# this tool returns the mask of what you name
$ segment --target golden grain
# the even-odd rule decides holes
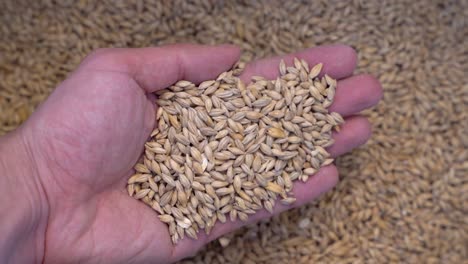
[[[141,47],[180,42],[191,42],[208,44],[235,43],[244,49],[243,61],[289,53],[313,46],[340,42],[352,45],[359,52],[358,73],[369,72],[378,76],[385,90],[385,100],[374,110],[364,112],[372,121],[374,133],[369,145],[339,159],[342,184],[319,202],[248,227],[232,235],[228,246],[223,249],[214,243],[185,263],[290,263],[393,262],[462,263],[466,255],[466,249],[458,220],[463,218],[463,184],[457,184],[465,175],[466,148],[463,143],[466,119],[465,44],[466,34],[463,10],[468,10],[467,1],[438,2],[422,5],[420,1],[363,2],[326,1],[319,3],[268,1],[187,1],[120,2],[110,5],[85,1],[62,5],[48,1],[34,1],[26,7],[21,1],[2,1],[0,52],[3,56],[0,67],[0,135],[15,129],[79,63],[83,57],[97,47]],[[352,214],[363,210],[367,205],[377,208],[370,219],[360,222],[359,218],[351,218]],[[220,85],[218,81],[207,81],[204,95],[210,96]],[[310,219],[308,227],[299,231],[296,227],[299,219]],[[269,95],[277,102],[275,110],[283,108],[286,100]],[[412,203],[422,194],[430,194],[434,199]],[[206,113],[215,108],[212,100],[205,100]],[[242,99],[231,101],[238,109],[246,106]],[[140,184],[127,186],[137,193],[141,189]],[[313,98],[303,102],[305,114]],[[323,106],[329,106],[328,93],[321,93],[325,98]],[[197,229],[188,228],[186,234],[196,235]],[[167,108],[167,113],[176,114],[176,108]],[[25,12],[26,16],[19,21],[17,14]],[[299,178],[298,173],[290,173],[291,179]],[[162,108],[158,109],[157,119],[161,120]],[[301,242],[285,243],[294,238]],[[412,184],[401,184],[400,178]],[[88,16],[90,9],[96,15]]]
[[[307,69],[300,60],[294,59],[294,67],[286,67],[284,63],[280,64],[280,72],[287,71],[276,80],[269,82],[262,77],[255,76],[247,87],[233,76],[233,71],[222,73],[216,81],[220,88],[207,91],[215,82],[206,81],[197,86],[185,81],[180,81],[167,89],[158,92],[157,102],[163,106],[156,111],[161,118],[151,140],[145,144],[144,163],[140,163],[135,166],[137,173],[128,180],[128,193],[150,205],[157,211],[161,212],[161,207],[176,219],[177,227],[172,228],[172,240],[176,242],[184,237],[185,230],[192,229],[190,236],[202,229],[209,233],[215,221],[226,222],[225,213],[230,213],[230,218],[238,218],[244,221],[248,219],[247,215],[264,208],[271,212],[277,195],[281,196],[281,204],[290,205],[295,202],[295,198],[289,196],[293,186],[292,181],[299,179],[305,181],[322,165],[329,165],[334,159],[326,159],[329,155],[319,143],[327,144],[331,139],[331,129],[342,120],[336,113],[330,118],[324,118],[328,111],[316,101],[308,101],[313,111],[303,116],[302,102],[311,98],[310,87],[303,82],[320,82],[320,90],[313,90],[324,92],[335,87],[336,83],[327,75],[320,80],[303,78],[299,81],[293,81]],[[310,127],[316,127],[315,134],[309,138],[304,131]],[[239,99],[246,103],[237,105],[242,108],[231,107],[231,103]],[[303,159],[310,159],[312,163],[306,163],[296,157],[300,154]],[[308,175],[288,175],[295,170]],[[209,112],[205,112],[207,101],[213,102],[209,107]],[[281,176],[271,170],[283,172]],[[311,68],[318,72],[320,66]],[[188,205],[192,205],[192,211],[188,210]],[[271,120],[268,115],[279,120]],[[190,221],[195,216],[198,221]],[[166,216],[166,222],[172,223]],[[318,144],[314,147],[313,140]],[[204,222],[203,227],[198,222]]]

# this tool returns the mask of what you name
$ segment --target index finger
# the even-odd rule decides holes
[[[357,55],[353,48],[345,45],[331,45],[327,46],[321,46],[307,49],[295,53],[258,60],[247,65],[240,78],[246,83],[249,83],[251,77],[257,75],[262,76],[269,80],[276,79],[279,75],[278,65],[282,59],[285,61],[286,65],[292,65],[295,57],[306,61],[310,67],[319,63],[323,63],[322,74],[327,74],[336,79],[341,79],[350,76],[355,69],[357,61]]]

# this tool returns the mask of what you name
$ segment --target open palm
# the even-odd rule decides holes
[[[216,225],[209,236],[200,233],[199,240],[185,239],[173,246],[166,225],[160,222],[155,211],[126,194],[125,184],[143,150],[144,144],[151,132],[155,123],[155,106],[151,92],[164,88],[183,78],[196,83],[216,77],[221,72],[229,69],[239,59],[239,50],[232,46],[173,45],[164,47],[140,49],[107,49],[98,51],[89,56],[71,76],[61,84],[25,125],[23,131],[34,158],[47,198],[49,210],[45,240],[45,263],[86,262],[123,263],[170,262],[191,255],[207,242],[242,225],[239,221]],[[381,96],[380,86],[375,79],[367,75],[351,76],[356,64],[356,55],[351,48],[344,46],[328,46],[310,49],[291,55],[261,60],[248,65],[242,77],[245,82],[254,74],[273,79],[278,75],[277,65],[282,57],[289,64],[294,56],[304,59],[311,65],[320,62],[324,63],[324,72],[339,80],[335,102],[330,108],[347,118],[340,133],[334,135],[336,143],[329,150],[333,156],[340,155],[365,142],[370,137],[370,126],[365,118],[353,115],[377,103]],[[307,202],[333,187],[337,183],[338,175],[335,166],[326,166],[306,183],[295,183],[294,194],[298,199],[294,206],[298,206]],[[270,216],[265,210],[250,217],[249,222]],[[285,211],[288,207],[276,205],[275,212]]]

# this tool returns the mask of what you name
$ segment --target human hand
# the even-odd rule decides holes
[[[38,189],[30,194],[38,196],[30,198],[40,204],[41,212],[38,226],[45,230],[37,235],[35,248],[43,249],[42,261],[47,262],[86,262],[123,263],[171,262],[191,255],[208,242],[245,224],[237,221],[216,225],[209,236],[200,233],[198,241],[186,238],[176,245],[172,245],[166,224],[159,221],[154,210],[126,194],[125,185],[155,124],[155,112],[154,97],[149,94],[183,79],[197,83],[207,79],[215,78],[218,74],[229,69],[239,58],[239,50],[232,46],[173,45],[155,48],[135,49],[106,49],[97,51],[85,59],[77,70],[55,90],[47,100],[17,132],[16,137],[25,151],[31,166],[28,170],[33,178],[30,189]],[[277,66],[281,57],[290,65],[293,57],[305,59],[311,66],[322,61],[324,65],[323,71],[339,80],[335,100],[329,110],[339,112],[347,119],[339,133],[334,134],[335,144],[327,150],[336,157],[366,142],[370,135],[370,125],[364,117],[354,115],[378,102],[382,94],[379,83],[369,75],[351,76],[356,64],[356,56],[353,50],[345,46],[328,46],[309,49],[292,55],[261,60],[248,65],[241,78],[248,83],[251,75],[260,75],[273,80],[278,74]],[[323,168],[305,183],[295,183],[293,192],[297,200],[293,206],[300,206],[332,188],[338,180],[337,169],[332,165]],[[265,210],[249,217],[249,222],[270,216]],[[278,204],[273,210],[277,213],[291,208]]]

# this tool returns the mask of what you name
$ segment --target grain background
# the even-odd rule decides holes
[[[178,42],[215,43],[235,43],[243,48],[248,59],[286,53],[312,46],[339,42],[351,45],[359,52],[358,72],[368,72],[377,76],[384,86],[384,101],[366,114],[373,121],[374,135],[368,144],[337,160],[342,179],[333,191],[309,205],[246,228],[236,233],[227,247],[223,248],[216,241],[186,263],[305,263],[318,262],[341,263],[462,263],[468,259],[468,120],[468,1],[280,1],[44,1],[4,0],[0,2],[0,135],[18,127],[90,50],[101,47],[140,47]]]

